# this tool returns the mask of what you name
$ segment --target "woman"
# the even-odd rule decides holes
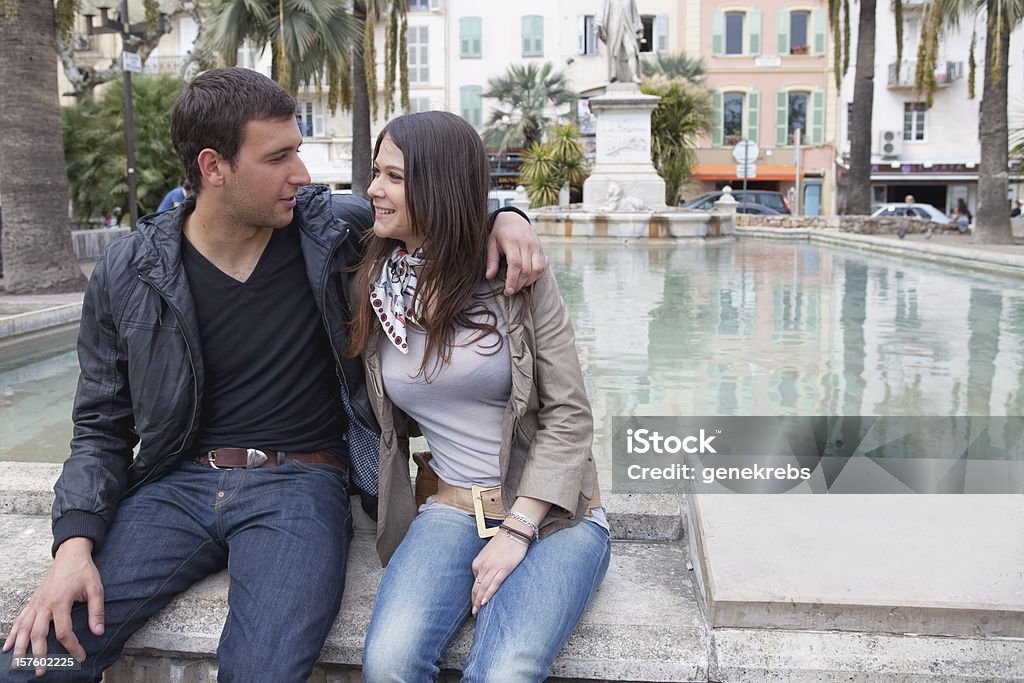
[[[966,201],[962,198],[958,197],[954,215],[950,222],[957,226],[960,232],[966,232],[969,228],[972,218],[971,212],[969,210]]]
[[[484,279],[489,164],[478,133],[460,117],[444,112],[425,112],[398,117],[386,126],[376,141],[370,194],[375,220],[366,255],[356,275],[350,354],[363,354],[371,397],[381,428],[377,549],[387,568],[378,591],[363,658],[363,677],[369,681],[435,681],[445,650],[466,618],[477,616],[474,637],[462,680],[541,681],[605,575],[611,553],[607,524],[600,505],[591,447],[593,426],[568,315],[549,270],[528,291],[506,298],[500,280]],[[408,435],[415,428],[425,436],[433,457],[417,478],[420,485],[436,472],[438,489],[417,510],[409,475]],[[486,487],[474,503],[473,485]]]

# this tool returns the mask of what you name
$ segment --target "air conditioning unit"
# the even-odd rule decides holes
[[[880,132],[879,143],[879,148],[880,156],[884,158],[895,158],[901,156],[903,149],[903,141],[902,132],[897,130],[884,130]]]

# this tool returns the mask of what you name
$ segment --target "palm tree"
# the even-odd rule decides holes
[[[541,141],[543,131],[556,120],[566,116],[549,113],[550,109],[556,109],[577,99],[577,94],[570,90],[563,74],[554,71],[551,62],[539,67],[534,64],[509,66],[504,75],[490,79],[484,97],[498,100],[499,104],[491,113],[486,123],[483,137],[486,144],[502,154],[510,147],[530,148]]]
[[[850,128],[851,148],[847,195],[847,213],[867,215],[871,212],[871,145],[874,81],[876,0],[861,0],[859,5],[856,62],[852,113],[849,124]],[[848,69],[850,50],[850,0],[829,0],[829,20],[833,35],[835,75],[837,86]],[[902,0],[895,0],[897,19],[902,15]],[[899,27],[903,22],[897,21]]]
[[[644,77],[660,75],[670,78],[679,78],[696,83],[704,82],[704,62],[698,57],[691,57],[683,53],[672,55],[658,53],[654,61],[641,61],[641,70]]]
[[[1020,0],[932,0],[927,9],[933,20],[925,23],[925,35],[922,42],[934,44],[945,26],[955,28],[963,17],[979,17],[985,19],[986,29],[985,52],[985,71],[979,122],[980,154],[977,213],[975,220],[974,241],[981,243],[1006,244],[1013,242],[1006,204],[1008,185],[1009,141],[1008,110],[1008,63],[1011,31],[1024,20],[1024,3]],[[919,74],[918,87],[922,86],[922,79],[934,81],[934,74],[927,68],[923,75]],[[973,67],[971,77],[973,84]]]
[[[67,209],[69,202],[58,98],[54,6],[52,2],[6,0],[0,4],[0,126],[0,194],[3,200],[3,220],[2,247],[6,291],[10,293],[60,292],[81,290],[86,282],[76,263],[71,243],[70,225]]]
[[[683,183],[690,177],[692,167],[695,161],[695,148],[699,139],[711,126],[712,107],[710,93],[702,85],[679,77],[652,76],[644,79],[641,88],[644,93],[656,95],[661,98],[651,117],[651,143],[652,159],[659,174],[665,181],[666,205],[677,205]]]

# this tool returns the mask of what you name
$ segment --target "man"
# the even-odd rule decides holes
[[[192,184],[187,180],[180,186],[178,186],[167,192],[156,209],[157,213],[175,208],[184,202],[187,197],[192,193]]]
[[[595,28],[599,39],[605,42],[608,52],[609,82],[640,83],[641,79],[639,59],[639,42],[643,34],[643,26],[635,0],[603,0],[600,10],[595,20]]]
[[[5,640],[0,680],[26,680],[31,672],[10,672],[10,654],[68,652],[84,660],[82,672],[59,672],[61,680],[97,680],[118,657],[127,638],[176,595],[201,578],[226,567],[229,573],[229,613],[218,648],[220,681],[306,681],[340,605],[351,525],[349,474],[367,497],[375,493],[376,438],[359,362],[341,357],[346,343],[346,273],[360,256],[360,237],[373,223],[367,201],[313,186],[298,152],[302,140],[294,118],[294,100],[274,82],[255,72],[236,68],[209,71],[187,84],[172,113],[172,140],[196,193],[183,207],[143,219],[137,232],[111,245],[96,267],[86,292],[79,342],[81,373],[75,404],[72,452],[55,487],[53,565]],[[514,225],[495,228],[510,263],[510,289],[539,274],[543,257],[525,220],[506,213],[500,217]]]

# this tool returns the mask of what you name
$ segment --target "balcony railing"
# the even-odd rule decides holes
[[[888,87],[892,89],[905,88],[913,88],[915,84],[916,70],[917,65],[916,61],[904,61],[898,64],[890,63],[888,69]],[[938,63],[935,70],[935,80],[940,87],[948,85],[964,77],[964,62],[944,61]],[[897,81],[897,71],[899,76]]]

